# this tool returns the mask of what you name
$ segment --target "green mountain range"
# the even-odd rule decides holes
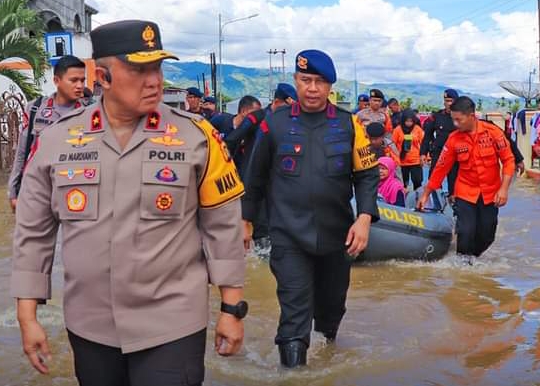
[[[269,97],[269,89],[268,69],[259,69],[242,67],[227,64],[223,65],[224,94],[235,99],[247,94],[259,97]],[[378,88],[382,90],[387,98],[394,97],[401,101],[412,98],[413,106],[423,105],[436,106],[442,106],[442,95],[447,86],[430,84],[414,83],[403,84],[399,83],[376,83],[371,85],[363,84],[358,84],[358,93],[367,93],[370,88]],[[183,87],[198,86],[203,90],[202,73],[209,83],[210,79],[210,65],[200,62],[174,62],[166,61],[163,67],[165,79],[176,86]],[[344,101],[352,102],[357,100],[354,94],[354,81],[339,79],[334,88],[342,96]],[[496,104],[499,99],[474,93],[469,93],[465,90],[457,90],[461,94],[466,94],[478,103],[480,99],[484,110],[496,110],[500,108]],[[273,85],[282,80],[281,74],[273,74]],[[284,81],[289,83],[293,81],[291,73],[286,73]]]

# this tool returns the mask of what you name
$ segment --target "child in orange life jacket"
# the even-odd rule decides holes
[[[380,180],[378,190],[378,195],[383,198],[384,201],[388,204],[405,207],[405,190],[401,181],[395,176],[396,164],[390,157],[381,157],[379,160],[379,170]]]
[[[394,131],[392,136],[393,140],[396,145],[400,155],[399,163],[400,162],[404,186],[407,187],[412,179],[414,190],[422,186],[423,176],[420,158],[420,148],[424,136],[424,132],[420,126],[416,124],[416,113],[411,109],[405,109],[402,114],[401,123]]]

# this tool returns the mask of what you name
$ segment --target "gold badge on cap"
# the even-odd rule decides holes
[[[308,59],[300,55],[298,55],[297,60],[297,65],[300,69],[305,70],[307,70],[308,63]]]
[[[444,98],[449,98],[448,94],[445,92],[444,93]]]
[[[153,28],[149,25],[147,25],[142,34],[142,38],[145,42],[146,45],[150,48],[154,48],[155,44],[154,40],[155,38],[155,32]]]
[[[371,93],[371,97],[376,97],[376,96],[375,92],[372,91]]]

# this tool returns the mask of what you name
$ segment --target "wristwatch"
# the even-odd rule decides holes
[[[221,312],[230,314],[234,316],[239,319],[242,319],[247,315],[248,311],[248,303],[245,301],[241,301],[234,305],[230,305],[223,302],[221,304]]]

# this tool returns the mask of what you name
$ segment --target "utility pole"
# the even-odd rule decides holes
[[[287,50],[283,49],[281,51],[277,51],[281,54],[282,60],[282,70],[281,68],[282,76],[282,82],[285,82],[285,62],[284,58]]]
[[[538,51],[539,56],[538,57],[539,61],[538,65],[539,63],[538,71],[539,79],[540,81],[540,0],[538,0],[537,4],[538,22],[538,37],[539,53]]]
[[[223,98],[223,75],[222,66],[223,68],[222,59],[222,45],[224,41],[223,30],[224,27],[229,24],[245,20],[251,19],[258,16],[260,14],[253,14],[248,16],[229,20],[223,22],[221,12],[218,16],[219,29],[218,32],[218,50],[219,64],[218,73],[217,92],[219,96],[219,100],[218,111],[222,112]]]
[[[358,104],[356,99],[358,96],[358,90],[357,71],[357,65],[355,61],[354,66],[354,92],[353,105],[354,103]]]
[[[272,99],[273,91],[273,76],[274,68],[272,66],[272,55],[281,54],[281,68],[277,67],[275,69],[281,71],[281,79],[284,83],[285,79],[285,60],[284,58],[286,53],[286,49],[279,50],[275,49],[271,49],[265,52],[269,55],[269,98]]]
[[[272,59],[272,55],[274,55],[276,53],[271,49],[266,52],[269,54],[269,71],[268,80],[269,84],[268,85],[269,98],[271,101],[272,97],[272,80],[273,74]]]

